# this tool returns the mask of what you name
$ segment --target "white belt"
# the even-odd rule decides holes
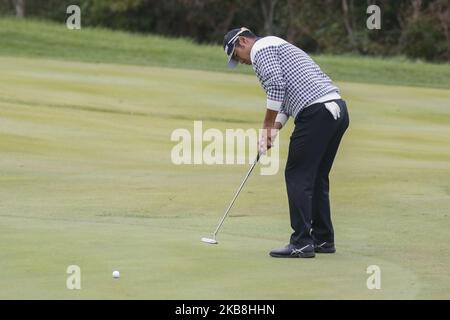
[[[341,99],[341,97],[337,92],[333,92],[328,94],[327,94],[315,100],[308,105],[309,106],[318,103],[322,103],[327,101]]]
[[[336,92],[332,92],[321,97],[312,102],[307,106],[305,108],[309,107],[311,105],[318,103],[322,103],[327,101],[341,99],[341,96]],[[282,126],[284,126],[288,119],[288,117],[285,113],[279,112],[275,120],[275,122],[277,122],[281,123]]]

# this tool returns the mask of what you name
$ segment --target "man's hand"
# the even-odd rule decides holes
[[[286,115],[284,120],[278,120],[277,115],[278,115],[278,111],[267,109],[264,121],[262,133],[259,141],[258,148],[260,155],[265,154],[267,150],[271,148],[277,136],[278,132],[283,126],[287,119]]]
[[[272,144],[275,139],[279,129],[281,128],[279,123],[274,121],[278,113],[278,112],[273,110],[267,109],[264,121],[262,133],[259,141],[258,148],[260,154],[264,154],[266,151],[272,147]]]
[[[279,130],[276,128],[264,128],[262,131],[261,137],[259,143],[259,152],[261,155],[266,153],[266,151],[270,149],[273,145],[273,143],[275,140],[277,136]]]

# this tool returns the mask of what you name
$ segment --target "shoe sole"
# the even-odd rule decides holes
[[[320,248],[318,247],[314,249],[315,253],[329,253],[329,254],[337,252],[335,248]]]
[[[313,258],[315,257],[315,253],[313,252],[308,252],[306,253],[301,253],[293,255],[285,255],[270,253],[270,256],[276,258]]]

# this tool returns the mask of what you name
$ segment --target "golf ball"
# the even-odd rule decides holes
[[[113,277],[113,278],[117,279],[121,276],[120,275],[119,271],[113,271],[112,275]]]

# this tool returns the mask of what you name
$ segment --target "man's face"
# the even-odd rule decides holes
[[[244,37],[239,37],[236,43],[233,55],[233,58],[243,64],[251,65],[250,51],[255,41],[252,39]]]

